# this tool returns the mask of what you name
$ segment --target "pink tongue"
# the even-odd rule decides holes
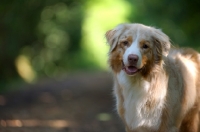
[[[128,72],[133,73],[137,72],[138,69],[136,67],[132,66],[128,66],[127,69]]]

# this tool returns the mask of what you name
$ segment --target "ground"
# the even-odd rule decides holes
[[[115,109],[115,103],[114,99],[112,95],[112,76],[108,73],[79,73],[81,74],[69,75],[66,77],[61,77],[57,79],[44,79],[40,81],[35,84],[30,85],[22,86],[21,90],[0,95],[0,132],[124,132],[124,128],[121,121],[117,115]]]

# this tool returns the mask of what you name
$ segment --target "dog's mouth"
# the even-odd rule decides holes
[[[122,63],[123,65],[122,70],[123,70],[127,73],[125,74],[132,75],[133,75],[140,71],[142,69],[139,69],[135,66],[133,65],[125,66],[123,62]]]

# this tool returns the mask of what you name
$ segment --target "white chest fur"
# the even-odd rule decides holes
[[[166,94],[161,94],[159,98],[156,99],[156,104],[155,102],[154,107],[149,108],[147,102],[152,100],[149,98],[151,95],[151,93],[149,93],[150,85],[150,83],[144,80],[138,80],[133,82],[130,77],[126,75],[127,74],[122,71],[118,74],[117,78],[119,83],[123,90],[123,92],[122,94],[124,98],[124,107],[125,111],[124,116],[125,116],[125,120],[130,129],[136,129],[142,126],[148,127],[155,130],[159,128],[161,122],[162,108],[164,103],[163,99],[165,95]]]

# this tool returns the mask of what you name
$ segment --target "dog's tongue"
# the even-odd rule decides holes
[[[129,66],[125,68],[126,73],[130,75],[132,75],[138,71],[138,69],[134,66]]]
[[[128,70],[131,72],[136,72],[138,69],[136,67],[132,66],[128,66]]]

